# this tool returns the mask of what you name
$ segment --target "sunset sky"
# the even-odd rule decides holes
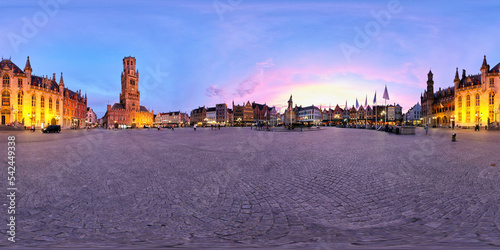
[[[108,105],[119,101],[122,60],[125,56],[135,56],[140,75],[141,104],[156,112],[181,111],[189,112],[200,105],[213,106],[217,103],[242,103],[248,101],[284,107],[291,93],[296,104],[306,106],[313,104],[319,106],[354,105],[357,97],[361,105],[367,96],[370,106],[376,90],[378,103],[383,103],[382,97],[384,86],[388,87],[391,103],[399,103],[405,111],[419,101],[421,92],[425,89],[428,70],[433,69],[435,88],[452,86],[456,67],[467,70],[468,75],[479,73],[484,54],[492,67],[500,62],[500,37],[497,32],[500,22],[498,17],[499,1],[421,1],[410,0],[360,1],[271,1],[258,0],[160,1],[45,0],[34,1],[0,1],[0,39],[1,57],[10,59],[23,69],[28,55],[35,75],[48,75],[63,72],[66,86],[73,90],[80,89],[88,95],[88,106],[93,108],[100,118]]]

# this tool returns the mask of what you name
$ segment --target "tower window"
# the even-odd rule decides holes
[[[22,88],[23,87],[23,83],[22,79],[18,79],[18,88]]]
[[[135,85],[135,80],[131,79],[130,82],[131,85]]]

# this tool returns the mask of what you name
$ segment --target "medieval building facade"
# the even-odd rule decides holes
[[[107,105],[107,111],[104,117],[104,125],[106,128],[119,127],[136,127],[153,126],[153,111],[149,111],[144,106],[140,106],[139,76],[139,72],[136,68],[136,59],[133,57],[125,57],[123,60],[123,71],[121,75],[121,84],[122,90],[120,96],[120,102],[113,105]]]
[[[76,128],[85,126],[87,103],[87,97],[82,95],[80,91],[72,91],[65,87],[62,72],[59,83],[57,83],[55,74],[50,78],[47,76],[38,76],[32,75],[33,70],[28,56],[24,70],[23,71],[9,59],[3,59],[0,63],[0,74],[2,77],[2,88],[1,125],[13,124],[17,126],[21,126],[41,128],[50,125],[60,125],[64,128]]]
[[[500,63],[492,68],[490,68],[485,55],[480,70],[481,74],[471,75],[467,75],[465,68],[462,72],[462,76],[460,79],[457,67],[454,80],[454,86],[434,92],[434,84],[432,71],[428,73],[427,90],[421,95],[422,123],[434,127],[455,127],[455,126],[468,128],[478,126],[498,126],[498,115],[500,99],[496,94],[499,90],[500,80]]]

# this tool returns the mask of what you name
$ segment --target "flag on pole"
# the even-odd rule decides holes
[[[374,101],[373,99],[373,104],[376,105],[376,92],[375,90]]]
[[[347,102],[346,100],[345,109],[343,110],[347,110]]]
[[[387,86],[385,86],[384,94],[383,95],[383,99],[388,100],[389,100],[389,95],[387,90]]]
[[[356,108],[357,110],[359,106],[358,102],[358,99],[356,97]]]
[[[366,94],[365,103],[365,110],[367,107],[367,96]]]
[[[265,118],[267,115],[267,111],[266,109],[264,116]]]

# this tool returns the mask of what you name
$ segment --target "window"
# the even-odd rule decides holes
[[[5,74],[3,77],[3,87],[5,88],[9,87],[10,83],[10,78],[8,74]]]
[[[131,79],[130,81],[130,85],[135,85],[135,80]]]
[[[492,91],[489,95],[489,103],[490,105],[494,105],[494,94]]]
[[[44,106],[45,100],[44,96],[41,96],[41,107],[43,110]]]
[[[458,121],[456,122],[460,122],[458,123],[462,122],[462,113],[460,112],[458,112]]]
[[[18,79],[18,88],[22,89],[21,88],[23,87],[23,83],[22,79]]]
[[[475,101],[476,99],[475,103],[476,107],[479,107],[480,105],[480,96],[477,92],[476,96]]]
[[[32,97],[32,107],[36,107],[36,97],[34,94]]]
[[[21,90],[19,93],[18,91],[18,105],[21,106],[23,105],[23,94]]]
[[[53,102],[51,96],[49,99],[49,110],[52,110],[52,107],[53,105],[52,106]]]
[[[490,78],[490,88],[493,88],[494,86],[494,78]]]
[[[470,112],[468,109],[466,112],[466,123],[470,123]]]
[[[458,98],[458,107],[461,108],[462,108],[462,98],[460,95]]]
[[[466,98],[466,107],[470,107],[470,95],[467,95]]]
[[[10,93],[6,90],[5,89],[2,93],[2,106],[10,106]]]
[[[59,101],[60,100],[56,99],[56,111],[59,112]]]

